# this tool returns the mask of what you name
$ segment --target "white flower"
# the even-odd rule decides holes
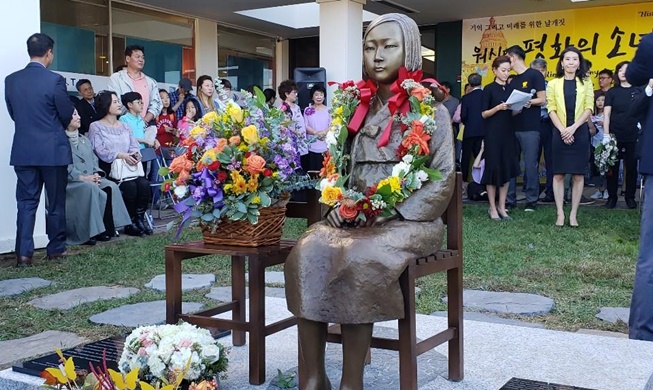
[[[338,144],[337,143],[337,140],[334,132],[332,131],[328,131],[326,137],[325,136],[325,141],[329,146]]]
[[[406,154],[402,159],[403,162],[407,164],[411,164],[412,163],[414,158],[413,157],[411,154]]]
[[[406,175],[409,171],[411,166],[403,161],[395,165],[392,170],[392,176],[402,177]]]
[[[182,186],[178,186],[174,189],[174,193],[177,198],[182,198],[186,195],[187,191],[187,187],[183,185]]]
[[[428,174],[422,170],[418,170],[415,175],[416,179],[420,181],[420,182],[424,182],[428,180]]]
[[[422,115],[421,119],[420,117],[420,122],[422,122],[424,124],[431,119],[431,117],[427,115]]]

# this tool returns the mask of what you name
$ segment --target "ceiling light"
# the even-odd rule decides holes
[[[282,6],[239,11],[234,13],[296,29],[319,27],[319,13],[320,5],[314,1],[309,3],[305,3]],[[363,22],[369,22],[379,15],[363,10]]]

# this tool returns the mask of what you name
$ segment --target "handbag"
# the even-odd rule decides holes
[[[109,177],[119,182],[133,180],[139,177],[144,176],[144,171],[141,163],[140,162],[133,166],[128,164],[122,159],[117,158],[112,162]]]

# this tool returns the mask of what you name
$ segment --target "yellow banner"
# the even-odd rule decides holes
[[[526,59],[527,65],[537,57],[543,57],[548,62],[548,78],[554,77],[560,54],[567,46],[576,46],[592,64],[591,73],[595,87],[598,88],[598,72],[605,68],[613,70],[619,62],[632,59],[638,44],[642,36],[653,31],[653,2],[645,3],[538,13],[463,20],[461,87],[465,86],[468,74],[476,72],[483,76],[483,85],[492,82],[494,77],[491,67],[492,61],[511,45],[519,45],[527,52]]]

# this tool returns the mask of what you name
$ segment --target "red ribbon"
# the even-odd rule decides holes
[[[406,114],[410,109],[409,100],[410,96],[408,92],[401,84],[407,79],[412,79],[417,82],[420,82],[423,74],[421,70],[410,72],[404,67],[399,69],[398,79],[391,85],[391,90],[394,94],[388,101],[388,105],[391,117],[378,142],[378,146],[382,147],[388,144],[391,133],[391,129],[394,122],[394,117],[395,113]],[[402,123],[402,129],[404,126]]]
[[[376,94],[377,88],[376,84],[371,80],[369,79],[365,81],[361,80],[355,84],[360,92],[360,101],[356,109],[352,118],[349,122],[347,128],[350,134],[353,135],[360,129],[369,110],[371,99]]]

